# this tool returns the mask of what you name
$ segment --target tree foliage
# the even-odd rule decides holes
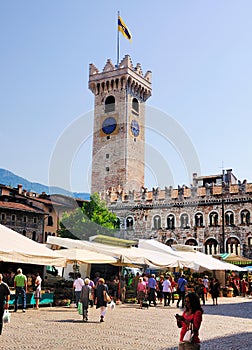
[[[119,226],[119,224],[115,214],[111,213],[106,207],[105,202],[101,201],[99,195],[96,193],[90,196],[90,201],[84,203],[82,208],[77,208],[74,212],[70,213],[64,213],[64,214],[60,223],[60,229],[58,233],[61,237],[68,238],[85,240],[94,235],[101,234],[106,235],[113,236],[116,230]]]

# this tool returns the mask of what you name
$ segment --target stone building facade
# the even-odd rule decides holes
[[[232,253],[252,258],[252,222],[251,218],[252,208],[252,184],[237,181],[231,170],[227,170],[220,174],[212,176],[201,176],[193,175],[193,184],[189,187],[185,186],[176,188],[169,187],[164,189],[154,188],[150,191],[143,189],[139,192],[133,191],[127,192],[113,188],[106,193],[105,199],[110,210],[115,213],[120,221],[120,236],[126,238],[155,238],[166,244],[184,244],[197,246],[207,254]]]
[[[144,186],[145,120],[145,102],[151,95],[151,74],[149,70],[144,76],[140,64],[133,66],[130,56],[126,55],[119,65],[115,67],[109,59],[101,73],[92,63],[89,70],[89,88],[94,95],[94,118],[91,193],[98,192],[106,202],[109,209],[116,214],[120,223],[120,238],[155,238],[167,244],[177,243],[198,246],[207,254],[232,253],[240,254],[252,258],[252,235],[251,231],[252,195],[252,184],[238,182],[231,170],[212,176],[201,176],[193,175],[192,185],[175,188],[168,187],[164,189],[154,188],[149,192]]]

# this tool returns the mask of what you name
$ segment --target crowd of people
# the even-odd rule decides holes
[[[131,282],[141,309],[143,307],[143,303],[147,298],[149,307],[153,303],[154,307],[157,305],[157,301],[164,302],[164,306],[169,306],[171,302],[174,302],[174,298],[175,292],[180,294],[177,303],[177,308],[182,301],[183,315],[176,314],[177,326],[181,328],[179,344],[179,350],[196,350],[200,349],[199,329],[202,321],[203,310],[200,304],[200,299],[198,294],[194,292],[186,293],[188,282],[182,273],[176,282],[174,278],[171,274],[166,274],[157,278],[154,273],[149,276],[137,273]],[[88,276],[83,280],[79,273],[73,284],[75,291],[76,301],[82,304],[82,315],[84,323],[88,321],[88,308],[95,304],[97,309],[100,309],[100,322],[104,322],[108,304],[108,293],[111,296],[112,302],[120,299],[120,279],[116,275],[109,285],[102,279],[98,272],[93,282]],[[193,334],[189,342],[184,339],[189,326],[193,328]],[[215,284],[218,282],[213,280],[209,283],[210,293],[213,287],[211,283]],[[209,281],[205,276],[205,280],[202,286]],[[123,283],[123,288],[126,286]],[[201,283],[200,279],[198,282]]]
[[[115,303],[125,302],[127,295],[127,291],[130,290],[139,305],[140,309],[146,306],[156,306],[158,302],[168,307],[176,301],[176,307],[184,309],[182,315],[176,314],[177,327],[181,328],[179,344],[179,350],[187,349],[196,350],[200,349],[199,329],[202,321],[203,310],[202,307],[211,295],[213,305],[218,305],[218,299],[221,293],[221,284],[217,278],[209,277],[207,275],[194,277],[192,282],[192,276],[185,276],[183,273],[175,275],[168,272],[157,276],[153,273],[148,275],[148,274],[137,272],[135,276],[115,276],[107,281],[97,272],[93,280],[88,275],[83,279],[80,273],[77,273],[76,277],[73,282],[76,307],[81,303],[82,305],[82,315],[84,323],[88,321],[88,308],[94,306],[100,310],[99,317],[99,322],[104,322],[106,314],[108,303]],[[5,276],[6,280],[9,277],[15,290],[14,312],[18,311],[18,300],[21,296],[22,304],[22,311],[26,312],[26,296],[30,276],[24,275],[20,267],[13,276]],[[231,274],[228,278],[228,285],[232,287],[235,292],[234,296],[239,295],[244,296],[252,294],[252,280],[244,276],[240,279],[237,275]],[[2,318],[5,310],[9,308],[10,294],[10,290],[8,284],[4,279],[2,274],[0,274],[0,333],[1,335],[3,323]],[[42,280],[38,272],[33,278],[32,284],[36,303],[36,309],[38,309],[40,297]],[[192,341],[186,341],[187,333],[192,327],[193,331]]]
[[[237,275],[233,273],[229,275],[228,280],[228,286],[232,288],[233,288],[233,295],[234,297],[239,296],[244,296],[242,297],[251,296],[252,294],[252,277],[246,276],[242,276],[242,278],[241,278]]]

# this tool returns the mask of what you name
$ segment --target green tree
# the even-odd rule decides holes
[[[99,195],[96,193],[90,196],[90,201],[84,203],[82,208],[77,208],[74,212],[70,213],[64,213],[64,214],[60,223],[60,230],[58,230],[58,233],[61,237],[85,240],[94,235],[101,234],[105,235],[114,236],[115,231],[119,228],[119,224],[115,214],[111,213],[107,208],[105,202],[101,201]]]

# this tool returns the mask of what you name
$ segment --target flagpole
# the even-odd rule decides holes
[[[118,19],[120,15],[120,13],[118,10],[117,25],[117,70],[119,67],[119,36],[118,23]]]

